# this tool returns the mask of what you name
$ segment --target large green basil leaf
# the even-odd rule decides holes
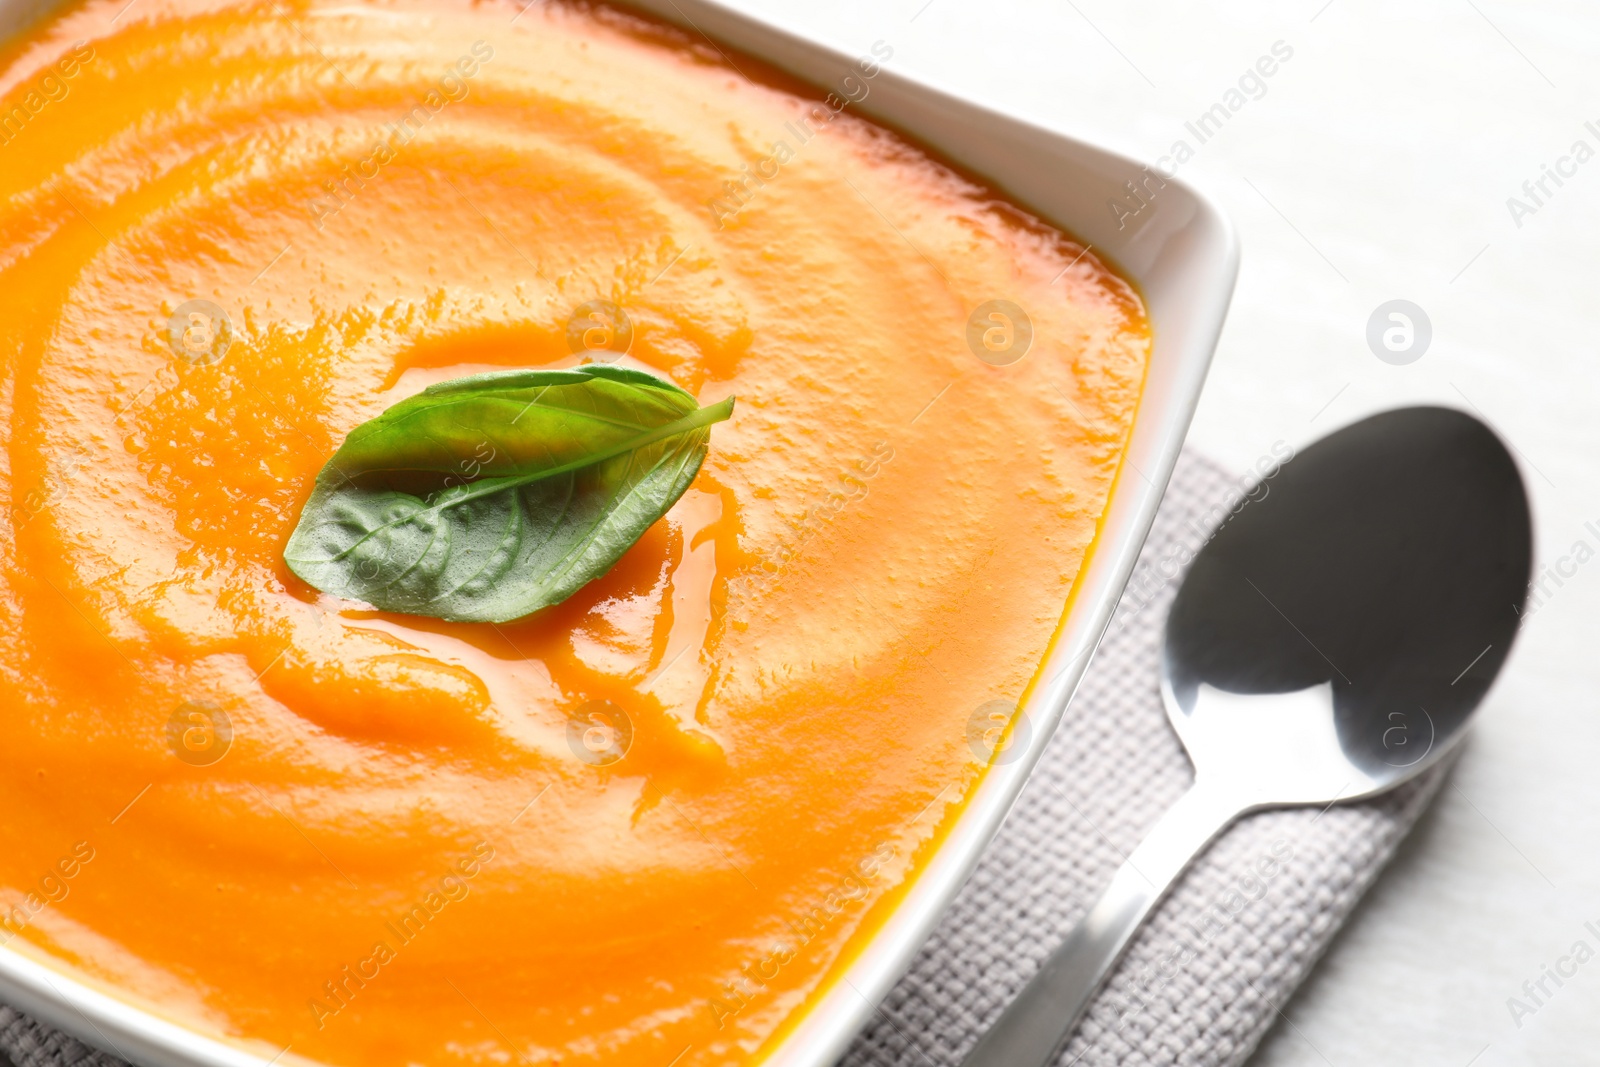
[[[460,621],[506,622],[563,600],[608,569],[686,491],[707,452],[711,425],[732,415],[733,397],[701,409],[691,394],[653,375],[601,363],[572,369],[494,372],[439,383],[354,429],[322,471],[283,553],[290,570],[319,590],[387,610]]]

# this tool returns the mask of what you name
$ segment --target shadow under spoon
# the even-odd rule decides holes
[[[1137,929],[1195,857],[1236,818],[1251,811],[1283,806],[1327,806],[1392,790],[1436,763],[1455,744],[1506,659],[1517,630],[1530,576],[1532,535],[1527,497],[1517,467],[1495,434],[1473,417],[1444,408],[1420,407],[1385,412],[1344,428],[1308,447],[1265,483],[1267,491],[1222,525],[1194,560],[1172,605],[1165,630],[1160,687],[1167,713],[1195,768],[1194,786],[1159,819],[1093,906],[969,1053],[962,1067],[1043,1067],[1073,1028]]]

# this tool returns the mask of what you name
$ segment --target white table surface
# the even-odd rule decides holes
[[[1241,232],[1245,255],[1238,290],[1191,436],[1191,443],[1241,471],[1280,439],[1298,446],[1377,409],[1428,401],[1478,411],[1520,453],[1536,509],[1539,566],[1557,564],[1581,540],[1600,553],[1600,7],[1579,0],[1239,1],[1222,10],[1170,0],[1125,4],[1092,0],[744,0],[750,9],[859,53],[881,38],[896,50],[891,63],[957,92],[1153,161],[1198,117],[1279,40],[1294,54],[1181,172],[1216,195]],[[1600,1063],[1600,936],[1600,843],[1600,562],[1588,560],[1533,614],[1446,790],[1251,1061],[1257,1067],[1433,1064],[1448,1067]],[[1399,367],[1377,360],[1364,339],[1370,313],[1394,297],[1416,302],[1432,320],[1433,343],[1419,361]],[[1517,226],[1506,201],[1582,139],[1596,153]],[[1540,975],[1582,940],[1596,953],[1529,1015],[1514,1019],[1507,1001]]]

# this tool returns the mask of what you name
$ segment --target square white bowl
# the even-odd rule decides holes
[[[885,65],[871,80],[869,94],[848,108],[884,123],[997,188],[1022,207],[1088,244],[1136,285],[1146,302],[1155,338],[1135,423],[1098,538],[1073,589],[1073,607],[1023,711],[1032,727],[1020,756],[991,768],[886,921],[769,1054],[763,1067],[829,1067],[903,972],[969,874],[1016,798],[1058,723],[1108,623],[1144,542],[1189,425],[1233,289],[1240,253],[1233,228],[1212,201],[1186,183],[1159,174],[1127,157],[958,98]],[[10,948],[0,948],[0,998],[99,1048],[153,1067],[262,1067],[272,1056],[206,1037],[72,978]],[[826,92],[861,83],[857,58],[715,0],[625,0],[626,4],[766,62]],[[18,30],[54,0],[0,0],[0,38]],[[1131,181],[1145,205],[1138,210],[1129,186]]]

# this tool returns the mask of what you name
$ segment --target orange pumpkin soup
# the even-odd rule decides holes
[[[812,94],[700,39],[602,7],[417,1],[270,4],[204,0],[96,0],[63,8],[0,55],[0,492],[5,534],[0,549],[0,938],[190,1026],[271,1054],[335,1064],[719,1064],[758,1057],[859,944],[984,772],[995,727],[1031,684],[1098,528],[1137,403],[1151,337],[1138,295],[1085,249],[853,112],[894,51],[880,42],[833,95]],[[559,605],[498,626],[390,614],[320,594],[289,572],[282,554],[319,469],[351,429],[432,383],[497,368],[570,366],[597,358],[667,377],[707,404],[738,395],[688,493],[608,572]]]

